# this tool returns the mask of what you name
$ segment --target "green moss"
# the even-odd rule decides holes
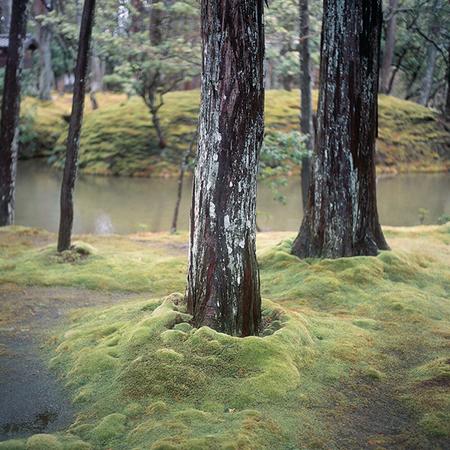
[[[11,440],[0,442],[0,449],[3,450],[26,450],[26,440],[12,439]]]
[[[27,440],[26,447],[27,450],[63,450],[63,446],[58,440],[55,436],[47,434],[36,434],[31,437]]]
[[[189,145],[198,115],[199,91],[179,91],[165,95],[165,104],[161,111],[161,122],[169,145],[162,154],[158,146],[158,140],[147,109],[140,98],[126,100],[124,95],[104,94],[99,97],[100,109],[93,111],[87,106],[81,136],[79,161],[81,170],[87,173],[105,175],[162,176],[174,174],[177,170],[180,153]],[[417,104],[392,97],[379,96],[379,121],[380,125],[377,155],[377,161],[382,170],[393,171],[416,170],[445,170],[449,158],[450,136],[439,121],[436,113]],[[50,163],[57,167],[63,167],[67,126],[65,119],[70,111],[69,95],[53,101],[41,103],[34,99],[26,99],[22,109],[24,114],[32,112],[35,118],[30,126],[37,136],[32,140],[40,155],[48,155]],[[267,91],[266,100],[266,132],[276,131],[287,132],[298,129],[299,103],[299,91],[290,91]]]
[[[355,429],[368,430],[353,446],[362,449],[373,436],[390,432],[383,428],[386,414],[397,414],[402,423],[402,441],[407,448],[437,448],[449,431],[448,359],[445,355],[450,313],[450,270],[446,256],[449,225],[406,229],[387,229],[392,250],[375,257],[346,258],[335,260],[300,260],[289,253],[293,237],[288,233],[258,235],[258,255],[263,296],[263,329],[260,336],[241,339],[216,332],[208,327],[192,328],[181,294],[166,295],[173,279],[181,292],[185,282],[185,254],[167,258],[167,243],[184,242],[187,236],[141,235],[139,244],[131,237],[82,237],[97,251],[83,260],[72,263],[57,261],[52,248],[31,243],[42,242],[40,234],[26,229],[6,228],[0,231],[3,261],[17,266],[0,276],[19,285],[50,282],[78,286],[81,271],[90,286],[113,290],[129,286],[127,276],[133,278],[136,290],[143,290],[160,262],[160,294],[106,308],[75,313],[59,332],[53,353],[52,365],[71,393],[78,409],[78,416],[70,431],[78,440],[97,448],[132,449],[137,448],[216,449],[335,448],[345,445],[336,437]],[[65,449],[69,442],[64,434],[55,434],[57,440]],[[105,282],[101,285],[95,281],[99,273]],[[174,267],[181,268],[176,274],[171,273]],[[33,268],[29,274],[23,265]]]

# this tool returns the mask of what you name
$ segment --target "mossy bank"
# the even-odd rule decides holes
[[[99,94],[100,109],[92,111],[87,103],[80,144],[80,169],[85,173],[105,175],[152,176],[168,176],[176,174],[181,154],[187,149],[194,133],[198,113],[199,91],[171,92],[165,96],[165,104],[160,111],[162,126],[169,146],[161,152],[148,110],[140,98],[108,93]],[[379,96],[379,135],[377,147],[377,163],[379,172],[428,171],[448,170],[450,155],[450,126],[442,122],[437,113],[414,103],[387,96]],[[24,99],[22,111],[22,122],[21,157],[45,157],[51,165],[61,168],[63,164],[68,117],[70,113],[70,96],[56,97],[53,102],[41,102],[31,98]],[[299,91],[267,91],[266,98],[266,133],[294,131],[299,127]],[[292,164],[294,171],[299,169]]]
[[[289,254],[293,236],[288,233],[259,233],[258,252],[262,283],[264,328],[261,336],[238,339],[205,328],[191,328],[181,293],[184,289],[186,262],[186,235],[148,234],[103,237],[81,236],[76,250],[56,257],[53,234],[15,226],[0,230],[0,282],[5,286],[59,285],[104,290],[141,292],[143,297],[109,307],[76,312],[62,329],[51,331],[52,338],[47,345],[50,364],[71,393],[78,417],[67,431],[0,443],[0,449],[297,449],[328,448],[445,448],[449,436],[450,411],[448,342],[450,313],[450,223],[444,226],[384,229],[393,251],[374,256],[332,260],[300,260]]]

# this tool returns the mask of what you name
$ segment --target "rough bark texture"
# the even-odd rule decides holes
[[[419,104],[427,106],[430,99],[437,56],[437,48],[433,42],[428,42],[425,71],[423,76],[419,98]],[[430,37],[434,37],[438,35],[440,30],[439,16],[438,13],[439,0],[434,0],[432,6],[429,30]]]
[[[396,36],[397,20],[397,16],[398,0],[389,0],[388,17],[386,31],[386,37],[383,58],[380,73],[380,93],[389,94],[390,90],[390,76],[394,53]]]
[[[205,325],[233,335],[246,336],[258,333],[261,316],[261,305],[258,270],[255,252],[256,182],[258,161],[264,128],[263,112],[264,102],[263,67],[264,53],[263,0],[202,0],[202,29],[203,53],[202,99],[199,128],[198,158],[193,189],[187,298],[189,311],[193,314],[193,322],[196,326]]]
[[[310,155],[303,157],[302,162],[301,176],[303,209],[307,206],[308,191],[310,183],[311,157],[314,147],[314,138],[312,94],[311,59],[310,52],[310,37],[311,33],[310,26],[308,0],[300,0],[299,4],[300,32],[300,81],[301,103],[300,128],[303,135],[307,136],[305,143],[306,149]]]
[[[299,234],[293,245],[293,253],[300,257],[328,257],[333,258],[358,255],[376,255],[379,249],[388,249],[379,224],[376,201],[376,185],[374,156],[377,125],[378,52],[382,17],[381,0],[372,1],[362,0],[325,0],[321,49],[320,85],[317,141],[307,208]]]
[[[65,164],[62,185],[60,203],[61,210],[58,241],[58,250],[59,252],[69,249],[71,244],[71,237],[73,221],[73,193],[77,170],[77,164],[80,134],[82,122],[84,103],[88,62],[88,55],[94,19],[95,5],[96,0],[85,0],[81,20],[78,51],[75,73],[74,89],[71,115],[68,135]]]
[[[90,98],[92,109],[97,110],[99,107],[98,102],[96,96],[97,92],[101,92],[103,88],[104,65],[97,53],[95,45],[93,45],[92,52],[90,60],[90,69],[91,74],[90,79]]]
[[[0,226],[10,225],[14,222],[16,169],[18,152],[18,130],[20,107],[20,97],[21,85],[20,80],[24,54],[24,40],[26,35],[27,13],[27,0],[15,0],[12,9],[12,17],[9,35],[9,45],[5,73],[0,128]]]

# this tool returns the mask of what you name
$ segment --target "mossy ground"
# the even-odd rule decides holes
[[[449,437],[450,412],[448,343],[450,312],[450,224],[438,227],[386,228],[386,235],[393,249],[374,258],[363,257],[334,260],[299,260],[288,253],[293,236],[288,233],[261,233],[258,237],[265,329],[261,337],[233,338],[205,328],[191,329],[180,294],[170,294],[185,287],[186,235],[147,234],[105,237],[81,236],[80,240],[90,245],[88,255],[61,260],[54,256],[54,235],[19,227],[0,230],[0,282],[15,285],[69,285],[99,289],[142,292],[142,298],[111,307],[73,313],[70,324],[59,331],[49,346],[50,363],[70,390],[79,415],[68,431],[0,444],[0,448],[35,449],[186,449],[445,448]]]
[[[165,96],[165,104],[161,110],[161,123],[166,135],[168,146],[160,156],[158,141],[147,110],[141,99],[134,97],[129,100],[123,95],[107,93],[99,94],[100,109],[93,111],[87,101],[80,144],[79,168],[86,173],[105,175],[170,176],[176,173],[181,153],[188,147],[193,135],[198,114],[199,91],[172,92]],[[392,97],[379,96],[379,134],[377,160],[379,170],[391,172],[402,171],[435,171],[448,169],[450,142],[450,133],[440,121],[437,114],[417,104]],[[50,102],[41,103],[34,99],[25,99],[21,113],[31,122],[27,126],[29,137],[23,146],[23,154],[30,156],[45,156],[53,166],[62,167],[65,150],[64,144],[67,132],[67,117],[70,112],[70,96],[65,95]],[[298,129],[299,117],[299,91],[267,91],[266,98],[266,132],[277,131],[287,132]]]

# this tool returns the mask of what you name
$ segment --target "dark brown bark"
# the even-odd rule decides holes
[[[306,136],[305,146],[309,155],[305,155],[302,159],[301,177],[303,210],[305,210],[307,205],[308,192],[310,180],[311,157],[314,147],[314,138],[312,92],[311,62],[310,49],[310,37],[311,33],[309,15],[309,4],[308,0],[300,0],[299,4],[300,30],[300,81],[301,103],[300,126],[301,133]]]
[[[179,210],[182,198],[183,190],[184,175],[189,163],[189,159],[191,158],[193,154],[194,146],[197,140],[197,133],[195,133],[188,148],[183,155],[182,159],[180,163],[180,168],[178,180],[177,193],[177,197],[174,212],[171,229],[171,233],[176,233],[177,229]]]
[[[261,319],[261,304],[258,269],[255,252],[256,190],[257,167],[264,128],[263,114],[264,104],[263,66],[264,54],[263,0],[202,0],[202,30],[203,52],[202,99],[199,128],[198,158],[193,189],[187,298],[189,311],[193,316],[194,326],[207,325],[217,330],[234,335],[245,336],[258,333]]]
[[[0,128],[0,227],[14,223],[16,169],[17,165],[20,104],[21,82],[20,78],[22,69],[24,53],[24,39],[26,35],[27,13],[27,0],[15,0],[12,9],[12,17],[9,35],[9,45],[5,73]]]
[[[387,22],[385,46],[380,74],[380,92],[388,95],[390,88],[390,77],[394,54],[396,37],[397,19],[398,0],[389,0],[388,18]]]
[[[364,0],[325,0],[322,35],[317,141],[307,208],[299,234],[293,245],[293,253],[300,257],[325,257],[334,258],[359,255],[376,255],[379,249],[388,249],[379,224],[376,201],[376,185],[374,156],[377,127],[377,95],[379,68],[378,64],[380,35],[382,17],[381,0],[368,1]]]
[[[69,249],[71,245],[71,237],[73,222],[73,193],[75,185],[80,136],[83,114],[89,56],[88,56],[93,26],[96,0],[85,0],[81,20],[78,50],[76,66],[72,107],[72,111],[70,119],[66,153],[66,157],[63,177],[60,202],[61,211],[58,240],[58,250],[59,252]]]

